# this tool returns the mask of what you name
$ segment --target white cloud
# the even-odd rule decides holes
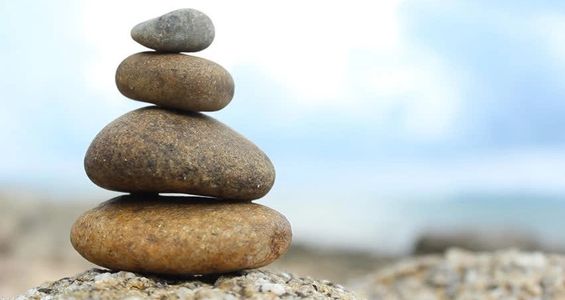
[[[198,54],[218,62],[230,70],[239,65],[250,65],[262,71],[289,92],[288,103],[296,108],[289,117],[321,111],[344,111],[364,117],[388,113],[400,103],[404,107],[405,133],[418,138],[441,138],[447,135],[457,112],[457,96],[454,92],[455,88],[445,82],[455,83],[453,74],[447,74],[440,60],[431,53],[416,48],[403,35],[399,12],[400,0],[378,1],[301,1],[268,2],[256,1],[192,1],[189,5],[205,12],[215,21],[216,39],[210,48]],[[83,1],[83,23],[85,40],[93,49],[86,75],[92,89],[100,91],[110,106],[115,101],[117,92],[114,86],[114,71],[121,60],[132,53],[145,50],[129,38],[129,29],[141,21],[187,5],[186,1],[113,1],[110,6],[107,1]],[[355,89],[360,85],[350,80],[360,80],[375,97],[355,97]],[[355,55],[359,52],[374,54],[357,66]]]
[[[298,160],[277,166],[279,185],[274,188],[274,194],[297,193],[296,199],[320,199],[354,199],[366,197],[392,200],[420,199],[422,201],[434,196],[433,200],[442,200],[437,197],[466,192],[493,192],[502,193],[529,192],[533,194],[565,194],[565,147],[546,148],[518,148],[480,153],[476,152],[447,155],[442,157],[407,157],[403,155],[380,155],[380,159],[355,161],[354,159],[329,161],[323,158],[316,159]],[[285,185],[293,187],[289,189],[280,188]]]
[[[378,172],[371,170],[368,181],[372,182],[372,186],[377,186],[381,192],[387,191],[391,194],[398,193],[406,187],[410,189],[403,191],[417,195],[431,195],[441,193],[468,191],[526,191],[542,193],[565,193],[565,160],[563,149],[526,148],[492,152],[481,155],[475,153],[469,156],[460,156],[453,158],[446,158],[439,161],[408,161],[404,164],[400,162],[381,166]]]
[[[547,48],[551,56],[561,63],[565,63],[565,14],[549,13],[534,17],[532,23],[534,24],[531,27],[536,35],[540,37]]]
[[[300,95],[316,99],[330,97],[343,88],[344,76],[347,67],[348,53],[353,49],[364,47],[391,48],[398,42],[398,28],[396,12],[399,1],[394,0],[371,3],[360,1],[352,3],[313,1],[267,2],[255,0],[238,2],[228,1],[194,1],[189,4],[207,13],[215,22],[217,34],[215,43],[201,55],[213,58],[228,68],[240,64],[252,64],[268,70],[275,80],[283,82]],[[186,6],[186,1],[157,2],[153,1],[128,1],[112,2],[111,6],[102,1],[82,1],[85,42],[94,47],[95,52],[89,73],[98,89],[108,85],[109,70],[114,70],[120,60],[130,53],[144,50],[129,38],[129,29],[138,22],[157,16],[170,10]]]
[[[416,53],[408,47],[403,47],[398,49],[395,55],[400,61],[392,62],[378,62],[370,69],[359,76],[364,77],[363,86],[374,95],[372,106],[377,108],[378,115],[383,117],[387,114],[391,114],[392,109],[400,107],[403,112],[402,125],[404,130],[409,137],[416,140],[421,139],[425,140],[442,139],[450,136],[453,132],[461,103],[461,97],[458,93],[457,88],[462,86],[462,82],[458,80],[462,76],[461,72],[455,74],[434,54],[421,49]]]

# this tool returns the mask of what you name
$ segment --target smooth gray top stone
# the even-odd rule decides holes
[[[215,34],[214,26],[210,18],[203,13],[194,9],[186,8],[173,11],[159,17],[145,21],[137,25],[132,29],[131,34],[133,39],[142,45],[155,50],[165,52],[195,52],[200,51],[208,47],[213,41]]]

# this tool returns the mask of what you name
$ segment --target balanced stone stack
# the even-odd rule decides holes
[[[200,51],[208,47],[214,39],[214,26],[206,15],[194,9],[180,9],[134,26],[131,34],[134,40],[157,51],[137,53],[125,59],[117,69],[116,84],[122,94],[132,99],[157,104],[129,112],[106,126],[96,137],[86,153],[85,162],[86,173],[93,182],[106,189],[129,193],[110,200],[87,212],[76,221],[71,230],[71,241],[75,249],[89,261],[109,269],[175,275],[222,273],[261,267],[271,263],[288,249],[291,239],[291,228],[285,217],[272,209],[250,202],[266,195],[274,183],[275,171],[268,157],[254,144],[222,123],[199,112],[220,110],[230,102],[234,93],[234,84],[231,75],[219,65],[206,59],[179,53]],[[190,194],[199,196],[163,196],[158,193]]]

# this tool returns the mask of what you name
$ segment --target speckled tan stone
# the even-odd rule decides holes
[[[116,73],[116,83],[120,92],[127,97],[137,100],[156,104],[160,106],[190,111],[217,111],[226,106],[232,99],[234,92],[234,83],[230,74],[221,66],[211,61],[198,57],[181,54],[168,53],[145,52],[132,55],[125,59],[119,66]]]
[[[85,162],[86,173],[93,182],[102,187],[110,190],[128,192],[183,193],[217,197],[238,200],[250,200],[257,199],[265,195],[273,185],[275,176],[274,168],[268,157],[256,146],[239,134],[217,120],[199,113],[173,111],[154,106],[150,106],[127,113],[106,126],[95,138],[86,153]]]
[[[265,206],[248,202],[221,202],[192,197],[166,197],[154,195],[129,195],[114,198],[87,212],[76,221],[71,230],[71,242],[76,250],[88,260],[98,265],[112,269],[163,274],[198,274],[221,273],[264,266],[270,263],[286,252],[291,240],[291,230],[290,225],[283,215]]]

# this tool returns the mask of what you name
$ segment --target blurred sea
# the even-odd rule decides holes
[[[293,247],[283,260],[272,267],[341,281],[362,275],[392,260],[418,252],[416,246],[421,239],[439,233],[452,234],[450,239],[441,242],[444,246],[453,246],[449,242],[467,242],[478,237],[489,236],[486,246],[509,245],[534,245],[534,249],[565,253],[565,234],[561,229],[565,223],[565,201],[562,195],[527,193],[462,193],[439,196],[370,197],[350,194],[341,195],[337,192],[310,194],[297,191],[293,195],[279,191],[257,202],[278,209],[292,222],[294,236]],[[74,220],[87,209],[118,194],[94,188],[92,193],[87,189],[79,189],[67,195],[39,193],[29,189],[19,188],[13,192],[0,191],[0,294],[14,295],[42,282],[76,273],[93,266],[79,256],[72,248],[68,239],[70,227]]]
[[[565,249],[565,233],[562,229],[565,225],[565,195],[521,193],[489,193],[464,193],[440,196],[410,197],[386,200],[378,199],[361,199],[357,196],[355,201],[330,201],[331,205],[324,205],[323,201],[307,202],[297,208],[290,204],[284,205],[276,204],[289,218],[294,226],[296,238],[302,242],[312,242],[330,247],[361,249],[396,255],[410,253],[419,237],[432,233],[474,233],[494,236],[517,235],[540,242],[544,249]]]
[[[357,195],[345,192],[316,190],[317,192],[295,190],[290,192],[275,188],[273,193],[255,202],[277,209],[288,218],[293,227],[294,241],[301,244],[330,249],[358,250],[390,255],[406,255],[412,253],[414,246],[422,236],[438,233],[452,234],[471,233],[495,236],[516,235],[537,241],[545,249],[565,250],[565,202],[565,195],[559,194],[523,192],[475,192],[443,194],[409,194],[394,196]],[[39,193],[33,190],[17,189],[0,193],[3,198],[22,203],[48,202],[60,207],[81,206],[83,210],[121,194],[107,191],[92,186],[60,195],[53,193]]]

